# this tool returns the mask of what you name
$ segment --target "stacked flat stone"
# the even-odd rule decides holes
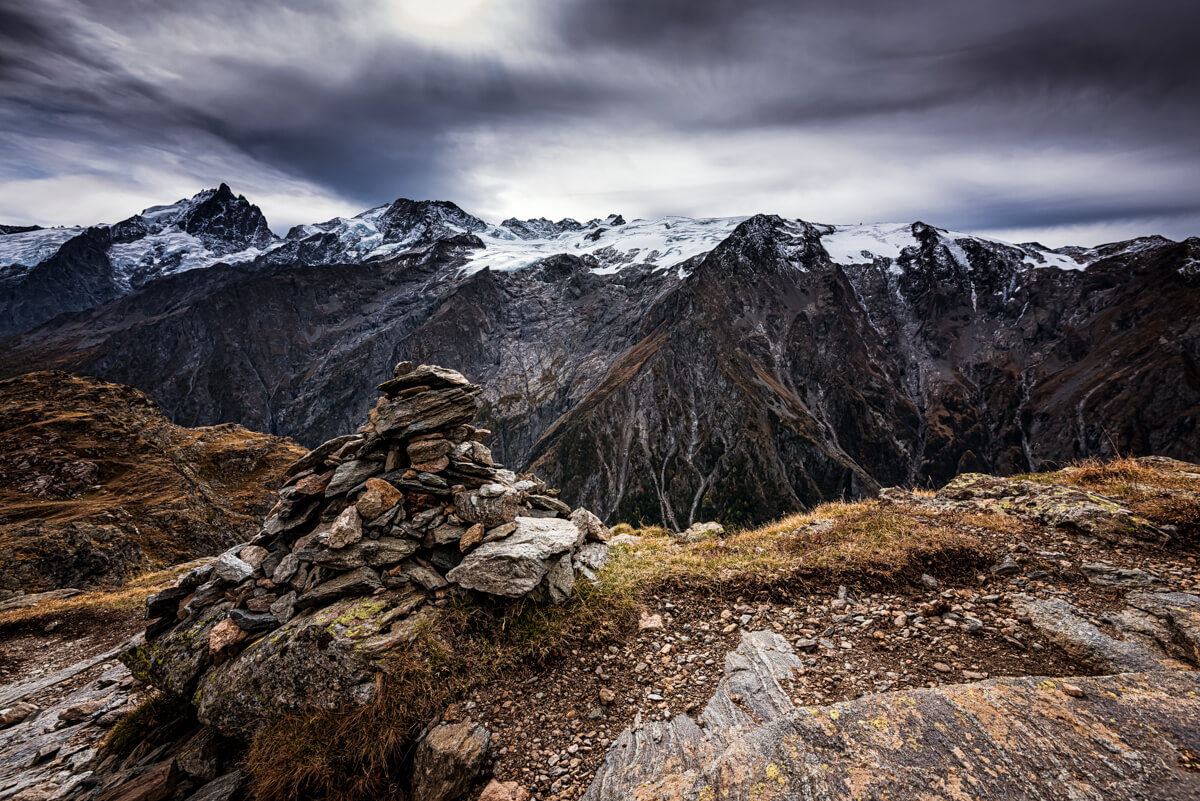
[[[590,511],[569,507],[533,475],[521,476],[496,464],[483,441],[491,432],[472,426],[481,389],[452,369],[404,362],[395,367],[394,378],[378,386],[382,394],[366,423],[354,434],[334,438],[310,452],[289,467],[279,501],[253,541],[230,549],[211,564],[186,574],[177,585],[154,596],[147,603],[148,640],[219,605],[228,615],[211,629],[210,647],[217,652],[246,638],[276,629],[307,609],[324,607],[350,596],[369,596],[390,590],[421,589],[429,603],[443,606],[456,587],[496,596],[561,603],[571,596],[577,572],[591,578],[607,559],[608,529]]]

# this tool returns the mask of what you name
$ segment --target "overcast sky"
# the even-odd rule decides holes
[[[274,229],[351,214],[398,197],[449,199],[492,222],[510,216],[720,216],[768,212],[820,222],[911,221],[1050,244],[1094,244],[1141,234],[1200,235],[1200,4],[1171,0],[824,0],[299,0],[292,2],[229,0],[0,0],[0,222],[53,225],[114,221],[224,181],[262,207]]]

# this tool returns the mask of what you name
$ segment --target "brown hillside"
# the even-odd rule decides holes
[[[0,382],[0,598],[21,590],[32,592],[62,587],[120,583],[137,571],[169,565],[200,555],[213,554],[252,536],[271,504],[284,467],[304,452],[290,439],[256,433],[231,424],[191,429],[173,425],[153,402],[133,388],[60,372],[37,372]]]

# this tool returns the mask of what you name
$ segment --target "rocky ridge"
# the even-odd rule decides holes
[[[136,389],[58,372],[39,372],[0,382],[0,602],[13,594],[121,583],[139,572],[221,552],[233,544],[253,536],[288,463],[304,451],[292,441],[227,424],[193,430],[172,424],[157,406]]]
[[[199,720],[227,736],[249,739],[264,726],[285,713],[368,703],[377,695],[381,655],[416,639],[455,591],[474,591],[496,597],[559,604],[571,597],[577,573],[590,578],[606,563],[608,530],[590,511],[569,508],[533,476],[519,476],[495,464],[483,440],[490,432],[472,427],[480,389],[453,370],[403,362],[379,388],[383,393],[364,427],[316,448],[290,466],[277,504],[254,539],[187,573],[174,586],[148,598],[146,639],[121,657],[136,677],[193,703]]]

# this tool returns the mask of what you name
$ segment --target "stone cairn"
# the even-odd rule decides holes
[[[609,531],[595,515],[581,508],[573,511],[533,475],[520,476],[494,463],[489,449],[481,443],[491,432],[471,426],[481,388],[451,369],[403,362],[395,367],[394,378],[378,386],[383,394],[359,431],[326,442],[290,466],[278,502],[254,540],[230,549],[210,564],[186,573],[176,585],[148,599],[146,640],[223,607],[228,615],[210,629],[208,649],[215,653],[281,627],[301,613],[353,596],[371,596],[397,589],[423,589],[427,603],[444,606],[455,587],[495,596],[561,603],[571,596],[577,572],[591,579],[606,561]]]

